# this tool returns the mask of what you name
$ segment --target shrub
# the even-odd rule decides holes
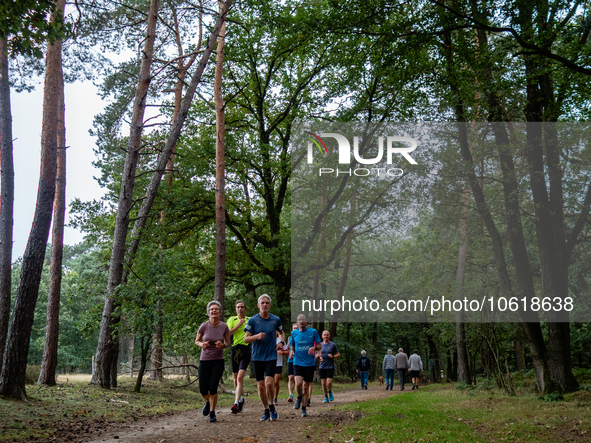
[[[38,365],[27,365],[25,379],[25,384],[31,385],[36,384],[38,380],[40,375],[41,367]]]

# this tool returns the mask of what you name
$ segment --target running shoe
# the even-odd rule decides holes
[[[306,407],[302,407],[301,412],[301,417],[307,417],[308,415],[306,411]]]
[[[238,408],[239,406],[238,412],[242,412],[244,404],[245,404],[245,400],[244,399],[240,399],[238,403]]]
[[[209,423],[213,423],[217,422],[217,420],[216,415],[214,411],[211,411],[209,415]]]
[[[296,399],[296,400],[294,404],[294,409],[300,409],[301,401],[301,396],[298,396]]]
[[[278,413],[276,409],[275,408],[271,411],[270,412],[270,420],[272,421],[277,420],[278,416]]]
[[[238,414],[240,411],[240,407],[238,403],[234,403],[231,408],[231,413],[234,414]]]
[[[329,401],[328,397],[325,397],[323,401],[323,403],[329,403]]]
[[[270,416],[270,412],[267,408],[264,412],[263,416],[260,419],[260,421],[264,421],[269,420]]]
[[[210,411],[210,403],[208,402],[207,401],[202,409],[202,415],[205,416],[209,415]]]
[[[365,386],[365,390],[367,390],[368,389],[366,384]]]
[[[307,407],[311,406],[311,404],[310,397],[307,401],[306,407],[307,405]]]
[[[293,396],[294,395],[290,394],[287,400],[289,402],[293,402],[294,400],[293,401]]]
[[[276,397],[273,401],[273,405],[276,406],[278,405],[278,401]]]
[[[329,401],[334,401],[334,397],[332,391],[329,391]]]

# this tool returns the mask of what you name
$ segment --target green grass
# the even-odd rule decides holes
[[[90,376],[63,376],[58,379],[58,385],[50,388],[44,386],[32,385],[27,386],[28,401],[16,401],[0,397],[0,440],[28,440],[47,437],[54,433],[60,422],[73,422],[93,420],[116,421],[133,420],[141,417],[194,409],[200,410],[204,401],[199,393],[197,382],[185,388],[177,386],[184,384],[184,380],[168,380],[161,383],[151,382],[146,378],[143,382],[141,394],[134,393],[135,378],[124,376],[118,378],[118,388],[107,390],[89,384]],[[228,407],[234,402],[234,396],[230,394],[220,394],[218,400],[219,407]],[[256,395],[256,387],[252,381],[246,379],[246,390],[252,395]],[[225,378],[227,389],[233,389],[231,379]]]
[[[350,424],[337,428],[328,423],[317,425],[317,432],[313,432],[317,441],[351,442],[499,442],[503,441],[522,442],[552,442],[570,440],[589,441],[591,437],[591,391],[582,391],[565,395],[565,402],[545,402],[532,394],[515,397],[510,397],[497,390],[461,392],[451,385],[438,386],[434,385],[391,397],[385,400],[361,402],[340,407],[341,411],[360,412],[364,416]]]

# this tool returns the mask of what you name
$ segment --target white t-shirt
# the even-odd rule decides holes
[[[283,366],[283,355],[279,355],[278,353],[277,359],[276,366]],[[276,340],[276,344],[278,344],[281,342],[281,338],[277,336]],[[289,350],[287,344],[284,344],[283,349],[283,351]]]

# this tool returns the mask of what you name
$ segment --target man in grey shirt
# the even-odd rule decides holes
[[[400,384],[400,390],[403,391],[404,389],[404,380],[405,374],[409,365],[409,360],[407,354],[404,353],[402,348],[398,348],[398,353],[395,357],[395,365],[398,372]]]
[[[411,375],[413,386],[412,390],[419,389],[420,374],[423,370],[423,367],[421,358],[418,354],[418,350],[414,349],[412,354],[409,359],[409,370],[411,373]]]
[[[392,353],[392,349],[388,349],[387,354],[383,359],[382,370],[385,374],[386,382],[386,390],[392,390],[394,381],[395,361],[395,357]]]

